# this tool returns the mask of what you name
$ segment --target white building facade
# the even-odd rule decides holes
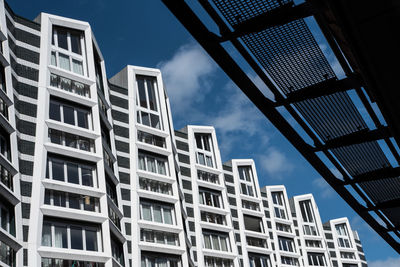
[[[89,23],[42,12],[33,22],[16,15],[4,0],[0,1],[0,261],[0,266],[71,266],[104,267],[108,266],[175,267],[197,266],[202,267],[347,266],[367,266],[358,235],[352,231],[347,219],[332,220],[323,225],[313,195],[297,196],[289,200],[284,186],[269,186],[260,188],[256,167],[253,159],[233,159],[223,164],[215,130],[212,126],[188,126],[178,131],[174,130],[169,101],[160,70],[129,65],[108,80],[106,73],[106,65]]]

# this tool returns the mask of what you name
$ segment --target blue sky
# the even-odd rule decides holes
[[[106,62],[107,73],[110,78],[127,64],[161,68],[171,104],[175,128],[179,129],[188,124],[212,125],[216,127],[223,161],[233,158],[255,158],[260,185],[285,184],[290,196],[306,193],[313,193],[317,201],[323,221],[334,218],[348,216],[354,229],[358,230],[370,266],[400,266],[400,259],[395,251],[364,223],[312,168],[300,155],[261,114],[197,44],[159,0],[140,1],[114,0],[115,1],[97,0],[47,1],[43,0],[28,1],[23,0],[8,1],[15,13],[27,18],[32,19],[42,12],[88,21],[91,25]],[[259,78],[249,73],[255,83],[263,89]],[[329,49],[321,42],[321,47],[330,58]],[[340,70],[334,66],[340,77]],[[335,65],[334,58],[329,60]]]

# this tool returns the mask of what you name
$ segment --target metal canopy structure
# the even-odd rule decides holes
[[[289,0],[199,0],[201,7],[208,15],[207,21],[201,20],[197,14],[200,7],[192,7],[183,0],[162,0],[169,9],[224,71],[271,122],[350,206],[394,249],[400,254],[400,159],[398,148],[400,137],[399,89],[395,93],[396,79],[393,69],[387,66],[389,53],[384,47],[397,51],[399,46],[392,33],[397,31],[399,7],[390,1],[382,1],[310,0],[297,4]],[[339,79],[304,19],[310,16],[314,18],[347,77]],[[273,100],[266,97],[252,81],[247,73],[226,49],[225,43],[230,43],[275,96]],[[284,108],[296,121],[299,127],[294,127],[281,115],[280,108]],[[360,112],[360,105],[365,109],[372,124],[368,124]],[[217,26],[220,32],[213,32],[205,25],[210,22]],[[333,165],[343,177],[336,177],[331,170]],[[398,51],[392,58],[400,59]],[[381,39],[375,41],[373,34]],[[374,103],[380,109],[373,108]]]

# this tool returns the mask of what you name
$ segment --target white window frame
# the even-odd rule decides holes
[[[149,114],[150,127],[162,130],[164,129],[163,121],[161,111],[161,107],[159,97],[159,90],[157,80],[157,78],[152,76],[141,75],[137,75],[136,78],[136,84],[137,88],[136,93],[136,97],[137,117],[138,121],[136,122],[145,125],[142,121],[143,121],[142,116],[142,112],[145,112]],[[149,96],[148,91],[147,82],[150,77],[153,82],[155,97],[155,99],[157,111],[150,109],[149,100]],[[141,106],[140,103],[138,77],[143,77],[144,81],[144,86],[146,98],[146,102],[147,108]],[[160,128],[154,127],[151,126],[151,114],[157,116],[158,116]]]
[[[226,220],[226,216],[221,214],[218,214],[210,212],[205,211],[201,211],[201,215],[200,217],[201,221],[215,224],[223,225],[227,225]],[[207,214],[210,214],[212,218],[213,216],[215,217],[220,216],[222,218],[222,222],[224,223],[220,224],[216,222],[214,222],[210,220],[208,220],[209,216],[208,218]],[[204,213],[206,217],[206,220],[202,220],[202,213]],[[215,221],[217,221],[216,219]]]
[[[56,67],[60,69],[74,74],[75,75],[84,76],[88,76],[86,57],[85,36],[85,32],[84,34],[83,30],[80,38],[80,42],[82,53],[82,55],[72,52],[71,39],[71,35],[67,28],[63,27],[67,30],[67,44],[68,48],[67,50],[58,46],[58,40],[57,27],[61,27],[63,26],[53,25],[52,34],[53,39],[54,37],[54,44],[51,43],[52,39],[50,37],[50,43],[51,47],[50,58],[52,57],[52,53],[54,52],[56,57]],[[69,57],[70,70],[63,69],[59,65],[59,53],[63,54]],[[76,60],[82,62],[83,74],[80,74],[73,71],[73,60]],[[78,31],[80,30],[73,29],[71,28],[72,31]]]
[[[209,133],[194,133],[194,137],[196,156],[196,163],[205,166],[212,168],[217,168],[216,159],[215,161],[214,152],[214,146],[212,140],[212,135]],[[210,151],[206,150],[205,147],[205,139],[206,137],[210,148]],[[197,145],[197,140],[196,136],[200,136],[201,147],[200,149]],[[200,155],[204,157],[204,164],[200,162]]]
[[[278,236],[279,250],[281,251],[292,252],[296,252],[295,243],[293,239],[284,237]],[[285,250],[285,245],[288,249],[289,250]]]
[[[214,250],[227,252],[231,252],[231,249],[229,235],[227,234],[212,233],[208,232],[203,232],[203,248],[208,249]],[[220,249],[214,248],[214,246],[213,237],[217,237],[219,246]],[[206,248],[206,244],[205,240],[207,236],[210,240],[211,248]],[[226,246],[227,250],[222,250],[222,243],[225,241]]]
[[[67,248],[61,248],[57,247],[57,249],[67,249],[69,250],[73,248],[71,248],[72,243],[71,238],[71,227],[78,227],[82,229],[81,233],[82,235],[82,247],[83,245],[82,251],[87,251],[86,236],[86,232],[87,230],[91,231],[95,231],[96,233],[97,250],[93,250],[96,252],[101,252],[103,245],[102,247],[101,227],[87,226],[83,224],[59,222],[49,221],[44,220],[43,224],[43,228],[45,224],[50,224],[51,228],[51,246],[49,247],[53,247],[56,248],[55,239],[56,241],[55,228],[56,227],[66,227],[67,233]],[[41,242],[41,246],[46,246],[42,244]],[[81,250],[79,249],[74,249],[72,250]],[[43,232],[42,234],[42,239],[43,237]]]
[[[45,177],[48,179],[63,182],[69,184],[79,185],[82,186],[90,188],[98,188],[97,170],[97,166],[95,165],[90,165],[82,163],[80,163],[77,161],[68,161],[60,159],[56,157],[50,156],[49,155],[47,160],[48,176],[50,177]],[[68,176],[67,163],[71,163],[79,165],[78,166],[78,167],[79,184],[72,183],[68,182]],[[53,172],[52,165],[54,160],[63,163],[64,175],[64,181],[61,181],[53,178]],[[82,184],[82,169],[83,165],[85,167],[90,167],[92,170],[92,182],[93,186],[89,186],[85,185]]]
[[[145,219],[144,220],[143,211],[143,205],[149,205],[150,207],[151,222],[164,224],[171,225],[176,225],[176,223],[174,207],[173,205],[165,205],[148,201],[145,201],[141,200],[140,203],[140,216],[141,220],[148,221],[150,221]],[[154,211],[154,207],[156,206],[160,206],[161,216],[161,222],[159,222],[155,221]],[[171,212],[171,219],[172,223],[170,224],[169,224],[165,222],[165,218],[164,209],[169,209]]]
[[[139,187],[142,191],[143,190],[156,193],[168,195],[173,195],[172,186],[170,183],[162,182],[155,180],[142,177],[139,176]],[[157,191],[154,191],[150,189],[154,187],[151,186],[152,183],[157,186]],[[169,193],[163,193],[166,192],[160,189],[163,187],[167,187],[168,190],[166,191]],[[145,183],[145,187],[142,187],[143,184],[141,183]]]
[[[138,169],[144,171],[151,173],[155,173],[159,175],[169,176],[169,168],[168,159],[166,158],[149,155],[145,153],[141,152],[139,152],[138,155]],[[148,165],[148,159],[150,158],[154,159],[155,163],[156,172],[153,172],[149,170]],[[158,164],[159,162],[163,162],[164,163],[165,171],[166,173],[164,174],[160,173]],[[144,159],[145,169],[141,169],[139,168],[140,164],[140,157],[143,157]]]
[[[100,199],[92,196],[86,196],[74,193],[72,193],[61,191],[49,189],[45,189],[45,195],[46,197],[46,192],[50,192],[48,193],[50,203],[48,204],[45,203],[43,204],[57,207],[64,207],[62,206],[57,206],[54,204],[55,194],[54,196],[55,191],[65,194],[65,208],[69,208],[73,210],[78,210],[91,212],[95,212],[99,213],[100,211]],[[94,202],[95,210],[93,211],[87,210],[83,207],[85,207],[84,200],[85,202],[85,197],[87,197],[95,199],[95,204]],[[77,209],[70,207],[70,199],[71,195],[77,195],[80,197],[79,200],[79,209]]]
[[[81,128],[91,130],[93,129],[92,114],[92,110],[90,109],[85,109],[77,107],[73,105],[67,104],[61,101],[50,99],[50,104],[53,103],[58,104],[60,109],[59,111],[60,113],[60,121],[58,121],[66,124]],[[64,108],[67,107],[68,107],[73,109],[74,115],[74,124],[69,124],[65,122],[64,121]],[[87,114],[88,128],[86,128],[78,126],[78,110],[81,111],[88,112]],[[50,116],[49,114],[49,118],[50,120]]]
[[[141,229],[140,234],[140,240],[143,242],[153,243],[166,245],[175,246],[179,246],[179,238],[178,234],[174,233],[161,231],[146,229]],[[153,232],[153,242],[147,240],[145,232]],[[156,235],[160,233],[164,234],[163,235],[164,242],[163,243],[159,243]],[[174,238],[175,244],[173,245],[169,244],[168,241],[168,235],[174,236]]]
[[[208,190],[202,189],[200,189],[199,192],[199,201],[201,198],[201,202],[204,202],[199,204],[209,206],[211,205],[207,205],[206,202],[205,194],[207,193],[218,197],[219,207],[215,205],[214,197],[211,197],[211,199],[212,205],[210,206],[217,208],[224,209],[223,200],[222,202],[222,197],[221,193],[216,193]]]

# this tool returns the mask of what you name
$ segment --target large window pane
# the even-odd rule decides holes
[[[154,221],[157,222],[162,223],[161,207],[162,206],[156,205],[153,206]]]
[[[58,43],[58,47],[62,48],[66,50],[68,50],[67,33],[67,31],[65,29],[59,28],[57,30]]]
[[[69,194],[69,208],[78,209],[80,209],[80,196],[75,194]]]
[[[49,118],[54,120],[61,121],[60,109],[60,105],[58,103],[50,102]]]
[[[67,170],[68,178],[68,182],[72,183],[79,184],[79,172],[78,165],[73,163],[67,163]]]
[[[97,232],[92,230],[86,230],[85,234],[86,236],[86,250],[92,251],[96,251],[98,250],[97,245]]]
[[[154,87],[154,81],[152,80],[147,80],[146,82],[148,91],[149,105],[151,110],[153,110],[157,111],[156,97]]]
[[[78,227],[71,227],[70,231],[71,233],[71,248],[74,249],[78,249],[82,250],[83,248],[82,230],[82,228]]]
[[[169,208],[164,207],[164,223],[169,224],[173,224],[172,219],[172,210]]]
[[[214,235],[210,236],[212,237],[212,241],[213,249],[216,250],[220,250],[220,247],[219,240],[218,236]]]
[[[46,223],[43,224],[42,235],[42,246],[52,246],[51,231],[51,225]]]
[[[151,206],[147,204],[142,204],[142,209],[143,219],[146,220],[150,221],[152,220],[151,211]]]
[[[81,127],[88,129],[89,128],[88,119],[88,115],[89,115],[87,111],[85,111],[77,110],[78,126]]]
[[[72,33],[70,34],[71,40],[71,48],[72,52],[79,54],[82,54],[81,45],[81,35],[77,33]]]
[[[81,167],[82,175],[82,185],[89,186],[93,186],[93,170],[89,167]]]
[[[69,56],[65,55],[61,53],[59,53],[59,67],[66,70],[70,71],[71,67],[70,69],[70,60]]]
[[[81,75],[85,74],[83,72],[83,65],[82,61],[77,60],[73,59],[72,61],[73,71],[73,72]]]
[[[71,124],[71,125],[75,125],[74,110],[72,107],[67,106],[63,106],[64,118],[64,123]]]
[[[52,162],[52,179],[61,181],[65,181],[64,174],[64,164],[65,163],[54,160]]]
[[[66,248],[68,247],[67,240],[67,227],[65,226],[55,226],[55,247],[62,248]]]
[[[146,108],[147,108],[146,92],[145,89],[144,80],[139,78],[140,79],[137,79],[139,95],[140,102],[140,106]]]

